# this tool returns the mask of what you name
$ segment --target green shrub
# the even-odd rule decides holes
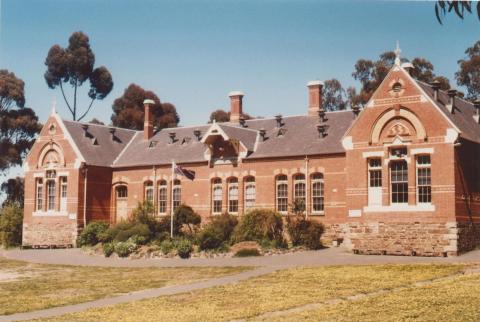
[[[191,235],[197,230],[201,222],[201,216],[194,211],[191,207],[183,204],[178,207],[175,210],[173,218],[174,227],[174,231],[175,235],[182,234],[182,229],[186,227]]]
[[[291,239],[293,246],[303,245],[310,249],[318,249],[322,247],[320,239],[324,231],[324,226],[320,223],[308,220],[302,217],[294,217],[296,218],[287,217],[287,230]]]
[[[200,250],[218,249],[222,247],[225,243],[229,241],[238,221],[234,216],[227,214],[223,214],[213,218],[211,222],[204,227],[199,233],[197,239]]]
[[[193,249],[192,242],[187,239],[182,238],[176,242],[176,247],[177,253],[181,258],[186,259],[184,258],[189,258]]]
[[[114,240],[119,242],[126,241],[131,238],[134,239],[134,242],[142,245],[149,241],[151,237],[151,232],[146,224],[139,223],[135,223],[130,227],[126,226],[127,229],[123,230],[119,230],[117,234],[114,239]]]
[[[6,204],[0,211],[0,245],[6,248],[13,247],[21,245],[22,241],[23,210],[17,202],[11,202]]]
[[[127,257],[137,249],[137,245],[131,240],[127,240],[127,241],[115,243],[115,254],[116,252],[119,257]]]
[[[164,239],[160,244],[160,248],[163,254],[166,255],[173,251],[175,248],[175,244],[169,239]]]
[[[109,257],[114,253],[115,249],[115,245],[112,243],[105,243],[101,246],[103,247],[103,252],[105,256],[105,257]]]
[[[257,248],[245,248],[237,251],[234,255],[234,257],[244,257],[259,256],[261,255]]]
[[[282,216],[274,211],[261,209],[255,209],[246,213],[241,219],[234,232],[234,238],[235,242],[250,241],[256,241],[260,243],[264,240],[276,241],[279,245],[284,243],[283,234],[283,227]]]
[[[95,245],[100,242],[103,233],[105,233],[109,226],[107,223],[98,221],[96,222],[92,222],[87,225],[82,231],[77,240],[77,246],[81,247],[84,246],[91,246]]]
[[[147,225],[149,229],[153,234],[157,232],[158,225],[159,221],[155,217],[155,210],[153,204],[147,201],[142,202],[144,203],[138,203],[136,208],[132,212],[132,216],[130,222],[143,224]]]

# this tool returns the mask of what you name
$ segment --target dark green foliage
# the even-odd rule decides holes
[[[176,247],[177,253],[180,257],[185,259],[190,257],[191,253],[193,250],[193,246],[191,242],[187,239],[182,238],[176,242]]]
[[[154,214],[155,210],[153,205],[149,202],[145,201],[142,203],[138,203],[136,208],[132,211],[132,215],[131,222],[144,224],[148,226],[149,230],[153,233],[156,232],[159,224],[159,221],[155,218]]]
[[[3,207],[0,211],[0,245],[6,248],[13,247],[21,245],[22,241],[23,210],[18,203],[9,203]]]
[[[115,249],[115,247],[113,243],[105,243],[101,246],[103,247],[103,252],[105,256],[105,257],[109,257],[114,253]]]
[[[201,216],[194,211],[190,206],[183,204],[175,210],[173,218],[174,222],[174,235],[178,235],[183,233],[184,229],[187,229],[190,234],[193,234],[198,228],[201,222]]]
[[[257,248],[245,248],[237,251],[234,255],[234,257],[246,257],[259,256],[261,255]]]
[[[131,240],[127,240],[127,241],[115,243],[115,254],[116,252],[119,257],[127,257],[137,249],[137,245],[133,242]]]
[[[280,244],[283,244],[283,227],[282,216],[274,211],[261,209],[255,209],[248,212],[242,217],[240,222],[236,227],[234,233],[234,238],[235,242],[250,241],[256,241],[260,243],[264,240],[276,241]]]
[[[83,230],[77,239],[77,247],[87,246],[91,246],[95,245],[101,241],[102,241],[104,233],[106,232],[109,226],[106,222],[90,222]]]
[[[293,246],[298,246],[303,245],[310,249],[318,249],[322,247],[320,239],[324,231],[323,224],[308,220],[302,217],[292,217],[288,216],[287,219],[287,230],[289,234]]]
[[[151,236],[151,232],[146,224],[138,223],[131,223],[130,226],[126,225],[121,227],[122,229],[118,229],[115,238],[114,236],[114,241],[119,242],[124,242],[130,239],[136,243],[142,245],[146,243],[150,240]]]
[[[170,253],[171,251],[175,249],[175,245],[173,241],[169,239],[164,239],[160,244],[160,248],[163,254],[166,255]]]
[[[24,178],[18,176],[15,178],[11,178],[1,184],[0,191],[6,194],[6,198],[2,204],[2,208],[3,207],[10,203],[17,203],[22,209],[24,205]]]
[[[225,243],[229,241],[234,230],[238,222],[237,218],[231,215],[227,214],[221,214],[223,215],[213,217],[212,221],[203,228],[198,235],[198,243],[200,250],[218,249]]]

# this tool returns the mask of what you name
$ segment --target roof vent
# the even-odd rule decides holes
[[[412,75],[412,72],[414,68],[414,65],[413,64],[409,62],[404,62],[406,63],[402,63],[401,66],[404,69],[411,75]]]
[[[149,144],[149,148],[153,148],[157,145],[157,141],[153,140],[151,140]]]
[[[113,141],[115,141],[115,135],[116,129],[114,128],[109,128],[109,132],[111,135],[112,142]]]
[[[170,144],[171,144],[175,143],[176,139],[176,133],[174,132],[169,132]]]
[[[357,117],[358,116],[360,112],[360,108],[359,105],[356,104],[352,106],[352,111],[355,117]]]
[[[277,133],[277,137],[284,137],[287,131],[287,129],[285,128],[280,128]]]
[[[259,131],[259,133],[263,142],[264,141],[267,139],[266,136],[266,130],[263,128],[262,127]]]
[[[97,138],[93,137],[95,138],[92,138],[92,144],[96,146],[99,145]]]
[[[198,142],[199,141],[201,140],[201,131],[199,129],[195,129],[193,132],[195,137],[196,137]]]
[[[320,138],[325,138],[323,137],[327,136],[327,131],[329,126],[325,124],[320,124],[320,123],[316,125],[318,133]]]
[[[431,84],[432,88],[434,92],[433,94],[434,96],[434,101],[438,101],[438,92],[440,88],[440,82],[438,80],[434,80]]]
[[[475,109],[475,113],[474,118],[477,124],[480,124],[480,100],[478,97],[473,103]]]
[[[84,136],[87,137],[89,137],[88,128],[89,130],[89,125],[85,124],[82,124],[82,128],[84,132]]]
[[[280,114],[278,115],[276,115],[275,118],[277,123],[277,127],[279,128],[283,126],[284,125],[283,122],[282,115]]]
[[[454,114],[455,106],[455,96],[457,95],[457,91],[454,89],[449,89],[447,93],[449,97],[449,101],[447,105],[446,103],[446,106],[449,110],[451,114]]]
[[[322,123],[326,121],[327,120],[326,115],[326,113],[324,109],[322,108],[318,110],[318,116],[321,123],[322,121]]]
[[[246,122],[246,118],[242,115],[241,117],[240,115],[239,124],[242,125],[240,126],[245,128],[247,127]]]

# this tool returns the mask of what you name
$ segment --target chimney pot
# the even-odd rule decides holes
[[[241,126],[245,128],[246,127],[247,127],[246,123],[246,119],[243,115],[241,116],[240,117],[239,122]]]
[[[144,138],[145,140],[149,140],[153,135],[153,121],[152,117],[151,108],[155,103],[153,100],[149,99],[145,99],[143,103],[144,105]]]
[[[317,112],[322,109],[322,92],[324,84],[323,82],[318,80],[314,80],[307,83],[307,85],[309,93],[309,98],[308,115],[311,116],[315,116],[319,113]]]
[[[173,144],[175,142],[176,134],[175,132],[169,132],[169,137],[171,141],[170,143]]]
[[[449,109],[452,114],[454,113],[455,105],[455,96],[457,95],[457,91],[454,89],[449,89],[447,92],[447,93],[449,97],[449,101],[447,105],[446,105],[448,109]]]
[[[318,112],[317,111],[320,122],[324,123],[327,119],[326,118],[326,113],[324,109],[322,107]]]
[[[473,103],[475,110],[474,118],[477,124],[480,124],[480,100],[478,97]]]
[[[194,132],[194,134],[198,141],[200,141],[201,137],[201,131],[199,129],[195,129]]]
[[[432,88],[434,92],[434,101],[438,101],[438,92],[440,88],[440,82],[438,80],[434,80],[431,84]]]
[[[244,93],[240,91],[233,91],[229,93],[229,95],[231,104],[230,109],[230,122],[239,123],[241,117],[243,113],[243,99]]]
[[[278,115],[276,115],[275,118],[277,123],[277,127],[279,128],[283,126],[283,122],[282,115],[280,114]]]
[[[116,130],[115,128],[109,128],[109,133],[110,131],[112,142],[115,138],[115,134]]]
[[[259,131],[260,135],[262,139],[262,141],[265,141],[266,139],[266,130],[263,128],[262,127]]]
[[[358,116],[360,112],[360,108],[359,106],[355,104],[355,105],[352,106],[352,111],[355,117],[357,117]]]
[[[320,123],[316,125],[317,129],[317,132],[318,130],[319,136],[320,138],[324,138],[327,134],[328,125],[324,124],[320,124]]]

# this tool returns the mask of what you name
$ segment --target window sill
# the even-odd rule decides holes
[[[421,204],[413,205],[403,204],[398,204],[400,205],[377,206],[367,206],[363,208],[363,211],[367,213],[368,212],[431,212],[435,211],[435,206],[431,204]]]
[[[325,216],[325,212],[323,211],[319,211],[321,212],[313,212],[309,215],[314,216]]]
[[[55,211],[52,210],[48,211],[36,211],[32,213],[32,216],[37,217],[66,217],[68,216],[68,212],[66,211]]]

